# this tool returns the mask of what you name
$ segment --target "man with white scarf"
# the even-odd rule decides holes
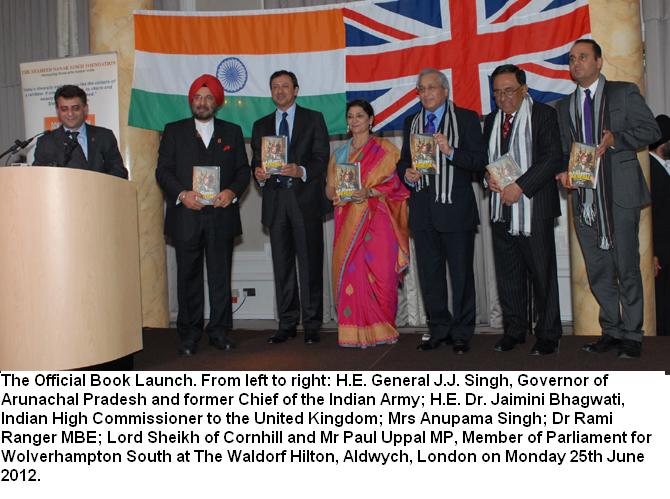
[[[495,101],[498,109],[485,118],[484,137],[488,144],[489,162],[495,161],[508,152],[520,167],[522,175],[503,189],[487,172],[487,184],[491,191],[490,204],[493,246],[499,299],[502,308],[504,329],[503,338],[495,345],[495,351],[510,351],[518,344],[524,343],[527,329],[528,289],[528,274],[532,277],[535,306],[538,314],[534,332],[537,340],[530,351],[530,355],[547,355],[555,352],[562,333],[560,318],[554,227],[555,218],[560,216],[560,205],[555,176],[561,169],[562,156],[557,116],[554,109],[532,99],[528,92],[525,72],[514,65],[508,64],[496,67],[491,77]]]
[[[475,229],[480,222],[472,184],[473,176],[480,175],[486,163],[486,149],[478,116],[472,111],[456,107],[449,99],[449,85],[446,76],[436,69],[429,68],[420,71],[416,87],[423,108],[404,122],[402,154],[397,166],[398,176],[405,181],[411,192],[409,203],[409,225],[414,239],[421,291],[427,314],[430,338],[419,345],[418,350],[432,350],[442,343],[453,343],[454,353],[461,354],[467,352],[474,330],[476,305],[473,266]],[[438,150],[437,173],[433,175],[423,175],[411,166],[410,133],[433,133]],[[452,311],[448,306],[447,263],[451,280],[452,298]]]
[[[583,254],[590,287],[600,307],[599,320],[603,334],[598,341],[587,344],[581,349],[590,353],[602,353],[616,349],[620,358],[635,358],[640,356],[644,310],[638,234],[641,208],[650,202],[650,194],[637,158],[637,150],[648,146],[660,137],[659,127],[635,84],[627,82],[608,81],[601,73],[603,61],[601,48],[593,39],[580,39],[573,44],[569,56],[570,73],[577,86],[574,92],[558,102],[557,108],[565,168],[567,170],[570,149],[573,141],[597,145],[596,155],[601,158],[596,189],[577,188],[572,195],[574,227]],[[572,188],[566,170],[557,177],[566,188]]]

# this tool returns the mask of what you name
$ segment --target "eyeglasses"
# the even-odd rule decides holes
[[[518,88],[512,89],[509,88],[500,90],[493,90],[493,94],[495,98],[499,98],[503,97],[510,98],[514,96],[514,94],[523,86],[519,86]]]
[[[203,100],[207,102],[214,102],[216,98],[212,95],[206,95],[196,94],[192,97],[194,101],[199,101]]]
[[[432,92],[443,88],[442,86],[436,85],[430,85],[428,86],[417,86],[416,89],[419,94],[426,92]]]

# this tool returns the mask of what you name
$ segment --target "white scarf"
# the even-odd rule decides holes
[[[513,120],[508,151],[521,168],[524,174],[532,164],[532,125],[531,121],[533,99],[527,94],[524,98]],[[511,206],[511,217],[509,229],[509,233],[514,236],[521,234],[525,236],[531,236],[532,200],[523,194],[519,200]],[[501,156],[501,125],[505,114],[499,109],[495,117],[488,145],[490,163],[496,160]],[[498,222],[504,221],[503,214],[503,206],[500,194],[492,191],[490,200],[491,221]]]

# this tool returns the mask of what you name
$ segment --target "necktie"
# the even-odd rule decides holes
[[[290,142],[288,121],[287,120],[288,112],[283,112],[279,127],[279,136],[287,136],[287,142]],[[279,175],[277,177],[277,181],[284,186],[288,187],[292,184],[292,180],[289,176]]]
[[[427,133],[435,133],[435,130],[436,131],[434,122],[436,118],[435,114],[431,113],[428,113],[426,119],[426,124],[424,128],[424,132]]]
[[[511,121],[512,115],[506,113],[504,119],[504,121],[502,129],[502,135],[503,139],[507,139],[508,136],[511,128]]]
[[[66,135],[69,141],[73,142],[77,142],[77,138],[79,134],[79,132],[77,131],[68,131],[70,130],[66,131]]]
[[[287,112],[283,112],[279,127],[279,135],[281,136],[285,136],[289,139],[289,130],[287,118],[288,114]]]
[[[592,116],[592,104],[591,97],[589,88],[584,90],[585,96],[583,107],[584,131],[584,137],[585,143],[589,144],[593,144]]]

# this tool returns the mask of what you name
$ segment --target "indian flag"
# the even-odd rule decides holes
[[[275,107],[270,96],[269,77],[276,70],[285,69],[296,73],[300,86],[298,104],[323,112],[330,134],[345,133],[346,84],[345,79],[345,30],[341,8],[285,9],[218,13],[149,11],[134,11],[135,41],[135,66],[128,125],[162,131],[166,123],[191,116],[187,96],[189,87],[193,80],[205,72],[218,77],[225,89],[225,103],[217,116],[240,125],[245,136],[250,136],[253,121],[274,111]]]

